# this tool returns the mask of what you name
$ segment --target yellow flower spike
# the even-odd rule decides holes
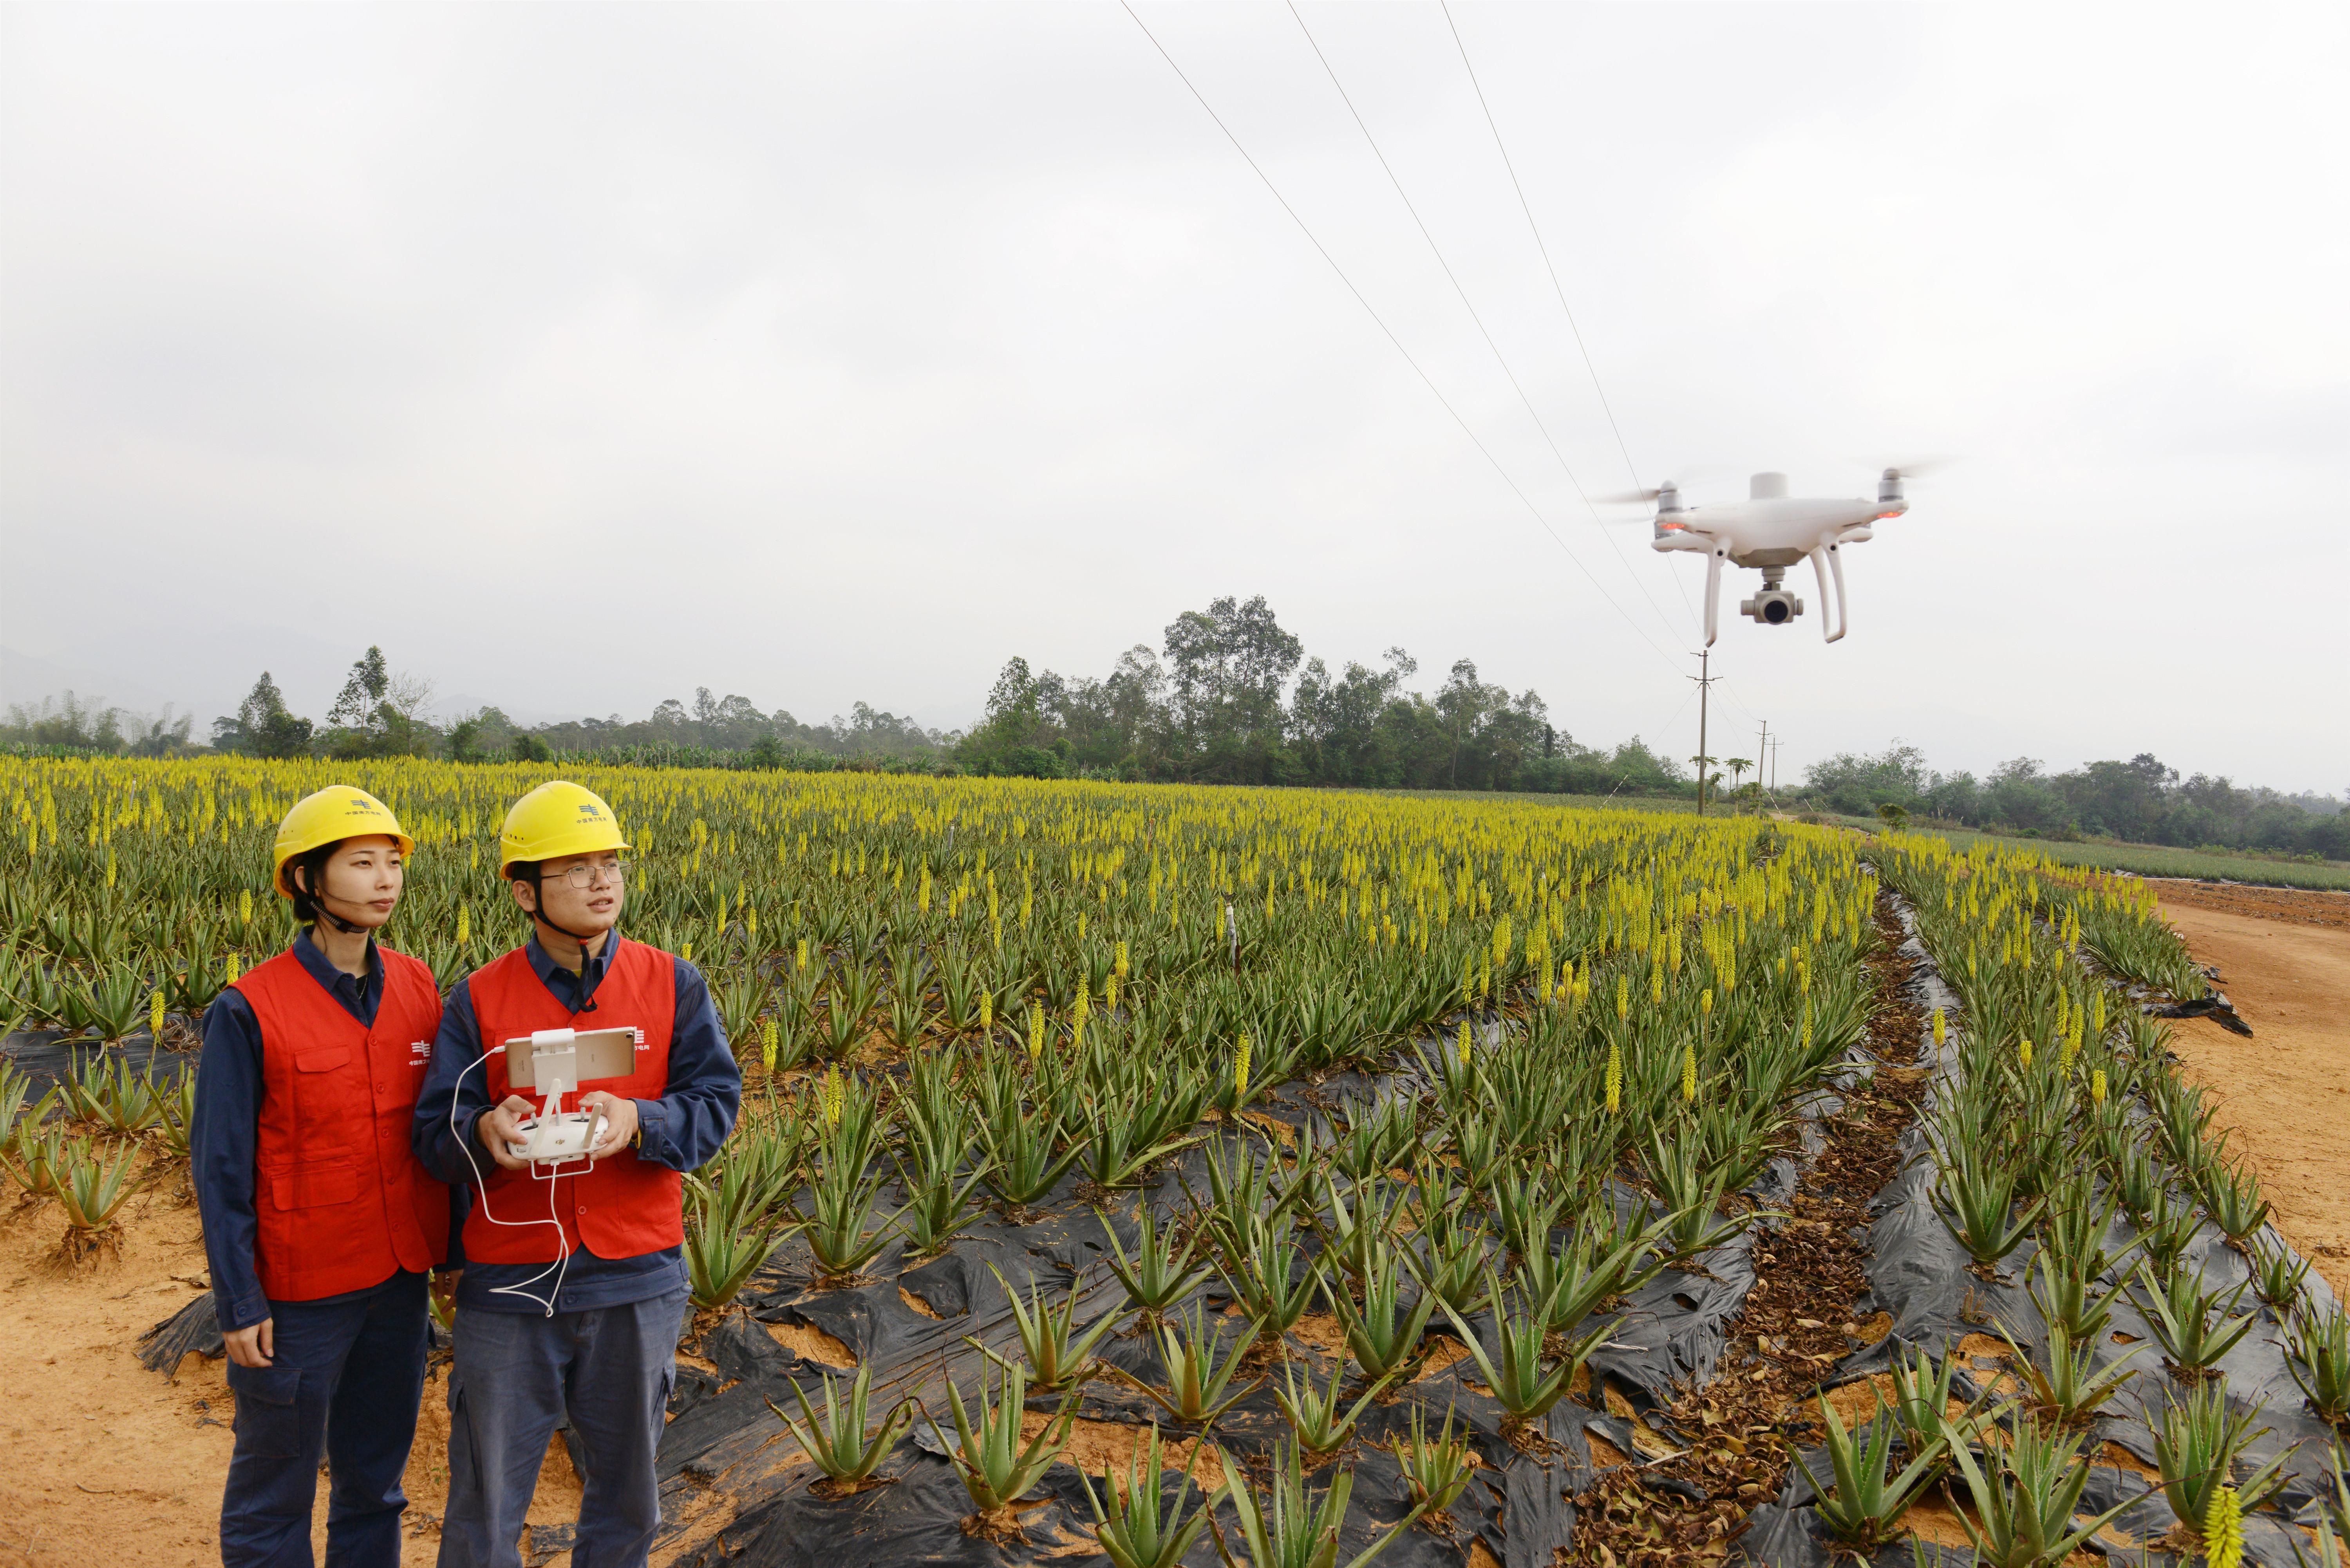
[[[163,1033],[166,1016],[166,1001],[162,988],[159,985],[151,993],[150,1013],[151,1032],[153,1038],[160,1043]]]
[[[770,1014],[760,1019],[761,1060],[765,1070],[771,1073],[775,1070],[779,1049],[777,1021]]]
[[[1234,1078],[1234,1106],[1236,1111],[1245,1102],[1248,1093],[1252,1055],[1252,1043],[1249,1035],[1243,1032],[1239,1037]]]
[[[228,983],[234,984],[238,979],[240,971],[237,955],[232,952],[226,958],[226,971]]]
[[[2106,1072],[2101,1068],[2093,1070],[2091,1078],[2090,1092],[2093,1103],[2102,1105],[2107,1097],[2107,1083]]]
[[[680,956],[689,963],[692,961],[693,945],[690,939],[681,945]]]
[[[1040,1059],[1045,1041],[1045,1012],[1041,1003],[1032,1001],[1029,1011],[1027,1051],[1033,1060]]]
[[[1129,972],[1128,950],[1127,940],[1121,938],[1116,944],[1112,975],[1122,981]]]
[[[1459,1026],[1458,1038],[1458,1058],[1460,1065],[1464,1069],[1469,1066],[1471,1059],[1472,1037],[1469,1022],[1464,1018]]]
[[[1115,1012],[1118,1004],[1121,978],[1115,969],[1106,981],[1104,1011]]]
[[[1629,988],[1628,976],[1619,971],[1617,983],[1616,1009],[1619,1023],[1628,1019],[1629,1004]],[[1611,1045],[1611,1054],[1614,1049]]]
[[[2019,1052],[2019,1059],[2022,1068],[2029,1069],[2033,1064],[2033,1048],[2032,1040],[2028,1037],[2022,1037],[2020,1042]]]
[[[1682,1091],[1685,1103],[1694,1103],[1698,1083],[1698,1066],[1694,1042],[1686,1042],[1681,1077]]]
[[[810,945],[807,938],[804,936],[797,939],[795,945],[795,967],[803,971],[808,966],[810,960]]]
[[[2241,1568],[2243,1542],[2241,1503],[2235,1486],[2223,1484],[2216,1490],[2208,1507],[2202,1532],[2207,1568]]]
[[[1619,1043],[1610,1040],[1605,1083],[1606,1110],[1610,1115],[1618,1114],[1621,1105],[1622,1059]]]
[[[1664,971],[1660,966],[1652,968],[1650,992],[1652,1006],[1660,1006],[1663,1001],[1664,992]]]
[[[828,1066],[821,1096],[821,1110],[827,1125],[837,1127],[839,1121],[845,1098],[845,1089],[837,1060]]]
[[[982,991],[979,997],[979,1028],[982,1035],[991,1033],[993,1023],[993,995],[989,992]]]
[[[1713,1009],[1713,992],[1710,987],[1702,991],[1700,996],[1700,1011],[1702,1015],[1709,1018]]]
[[[255,908],[251,890],[247,889],[241,890],[239,906],[241,923],[250,926],[255,919]]]
[[[1947,1033],[1947,1024],[1944,1011],[1940,1006],[1933,1010],[1931,1017],[1931,1032],[1934,1044],[1939,1047],[1945,1044]]]
[[[469,941],[470,934],[470,907],[468,901],[462,901],[458,919],[456,940],[462,945]]]

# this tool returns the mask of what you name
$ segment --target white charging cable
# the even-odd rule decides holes
[[[514,1228],[528,1228],[541,1224],[552,1225],[558,1232],[558,1257],[555,1264],[518,1284],[491,1288],[489,1294],[513,1294],[541,1305],[546,1316],[553,1317],[570,1252],[567,1234],[561,1222],[556,1202],[557,1179],[548,1179],[550,1213],[548,1219],[505,1222],[495,1218],[487,1202],[487,1182],[471,1151],[471,1139],[459,1135],[457,1126],[457,1098],[464,1075],[484,1064],[499,1047],[494,1047],[461,1071],[452,1095],[450,1127],[474,1173],[476,1193],[484,1217],[494,1224]],[[547,1277],[550,1272],[556,1275],[556,1284],[549,1297],[540,1297],[525,1288]]]

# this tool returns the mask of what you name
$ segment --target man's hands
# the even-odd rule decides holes
[[[591,1160],[602,1158],[626,1147],[638,1130],[639,1120],[637,1101],[604,1091],[595,1091],[581,1096],[579,1102],[580,1110],[607,1117],[606,1127],[589,1151]]]
[[[245,1328],[223,1331],[228,1356],[235,1365],[250,1368],[266,1367],[274,1365],[274,1318],[265,1318],[258,1324]]]
[[[527,1169],[531,1161],[509,1153],[508,1144],[525,1142],[527,1138],[519,1123],[537,1114],[537,1106],[521,1096],[512,1096],[479,1116],[474,1124],[476,1137],[502,1169],[517,1170]],[[605,1117],[605,1127],[588,1153],[591,1160],[604,1158],[626,1147],[638,1131],[639,1118],[636,1101],[604,1091],[595,1091],[578,1097],[578,1110]]]
[[[525,1136],[519,1123],[536,1114],[536,1108],[528,1099],[513,1094],[478,1117],[474,1123],[475,1136],[501,1168],[511,1170],[527,1170],[531,1161],[510,1153],[508,1144],[525,1142]]]

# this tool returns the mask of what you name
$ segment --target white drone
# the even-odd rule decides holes
[[[1824,640],[1833,644],[1848,631],[1848,613],[1841,555],[1842,546],[1871,539],[1874,523],[1906,513],[1902,469],[1884,469],[1876,500],[1789,497],[1783,472],[1754,473],[1746,502],[1702,507],[1684,507],[1673,481],[1638,497],[1656,502],[1652,548],[1658,551],[1700,551],[1708,556],[1704,641],[1709,647],[1715,641],[1721,573],[1724,563],[1762,571],[1763,586],[1754,597],[1742,600],[1739,611],[1764,626],[1784,625],[1803,613],[1803,600],[1782,585],[1786,569],[1807,556],[1814,566],[1824,607],[1833,577],[1835,612],[1833,630],[1823,612]]]

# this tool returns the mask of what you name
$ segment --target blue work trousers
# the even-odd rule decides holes
[[[688,1300],[682,1290],[653,1299],[554,1315],[458,1309],[454,1327],[455,1357],[451,1381],[450,1491],[438,1562],[441,1568],[518,1568],[520,1537],[552,1436],[567,1413],[584,1460],[582,1507],[570,1558],[573,1568],[633,1568],[644,1564],[661,1519],[654,1461],[676,1369],[675,1351]]]
[[[329,1470],[328,1568],[397,1568],[400,1561],[400,1517],[407,1505],[402,1480],[413,1438],[425,1374],[428,1336],[426,1275],[399,1271],[379,1286],[325,1303],[272,1302],[273,1365],[264,1367],[227,1366],[227,1382],[235,1394],[234,1442],[223,1503],[220,1535],[224,1568],[313,1568],[312,1516],[321,1456]]]

